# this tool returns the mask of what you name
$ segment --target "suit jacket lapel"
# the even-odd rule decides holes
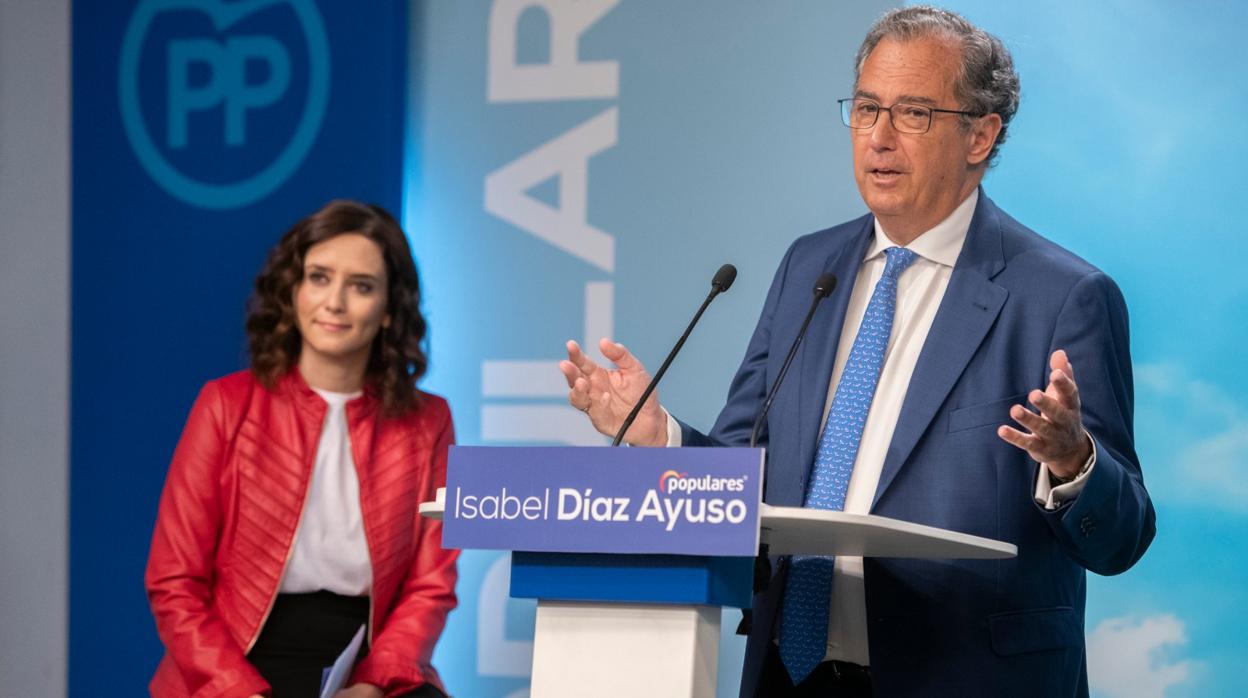
[[[818,443],[820,423],[827,396],[841,331],[845,319],[848,303],[864,256],[874,235],[873,216],[864,216],[861,229],[838,251],[829,256],[822,270],[836,274],[837,284],[832,296],[822,302],[813,319],[797,358],[800,377],[798,397],[800,410],[798,441],[800,445],[797,467],[801,470],[792,500],[785,504],[802,506],[807,481]],[[800,312],[806,312],[804,304]]]
[[[872,506],[873,510],[890,486],[994,323],[1008,295],[1005,289],[991,281],[1005,266],[997,208],[980,190],[980,198],[963,247],[913,373],[884,463]]]

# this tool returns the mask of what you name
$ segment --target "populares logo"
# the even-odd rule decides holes
[[[328,101],[330,75],[328,42],[323,22],[312,0],[143,0],[132,15],[123,40],[119,71],[119,103],[126,136],[145,170],[165,191],[187,204],[210,209],[238,208],[264,198],[288,179],[305,159],[320,129]]]
[[[697,492],[744,492],[746,477],[729,478],[715,477],[708,475],[689,477],[687,473],[669,469],[663,472],[659,478],[659,490],[665,494],[681,493],[690,494]]]

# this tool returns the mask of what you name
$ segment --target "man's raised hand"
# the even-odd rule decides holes
[[[1056,350],[1050,358],[1050,381],[1044,391],[1034,390],[1029,394],[1029,402],[1039,410],[1038,414],[1018,404],[1011,408],[1010,415],[1026,432],[1004,425],[998,428],[999,437],[1020,449],[1026,450],[1035,461],[1045,464],[1053,475],[1065,482],[1076,477],[1092,452],[1092,445],[1082,425],[1079,393],[1072,366],[1064,350]]]
[[[598,349],[616,366],[614,370],[601,367],[583,351],[575,341],[567,341],[568,358],[560,362],[560,368],[569,387],[569,404],[588,415],[594,427],[602,434],[614,437],[624,420],[644,391],[651,377],[642,364],[621,344],[602,338]],[[664,446],[667,442],[666,415],[660,406],[656,389],[649,397],[625,436],[624,442],[638,446]]]

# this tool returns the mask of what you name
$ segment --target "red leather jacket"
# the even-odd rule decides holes
[[[246,371],[207,383],[196,400],[173,458],[163,492],[145,577],[147,591],[166,654],[149,686],[155,697],[245,698],[270,688],[246,658],[272,607],[300,520],[327,406],[294,369],[270,392]],[[430,658],[449,611],[455,606],[456,552],[441,548],[441,523],[419,517],[417,508],[445,484],[447,450],[454,438],[449,409],[443,398],[425,394],[419,408],[398,419],[382,417],[380,401],[368,391],[346,405],[349,436],[360,485],[361,508],[372,568],[370,652],[356,667],[351,681],[377,684],[391,697],[429,682],[443,688]]]

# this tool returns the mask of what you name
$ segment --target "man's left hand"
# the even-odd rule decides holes
[[[1010,415],[1025,431],[1002,425],[998,430],[999,438],[1025,451],[1037,462],[1045,464],[1053,475],[1063,482],[1077,477],[1092,452],[1092,445],[1082,425],[1080,399],[1072,367],[1064,350],[1056,350],[1050,358],[1050,381],[1044,391],[1033,390],[1027,399],[1039,411],[1039,415],[1019,404],[1011,408]]]

